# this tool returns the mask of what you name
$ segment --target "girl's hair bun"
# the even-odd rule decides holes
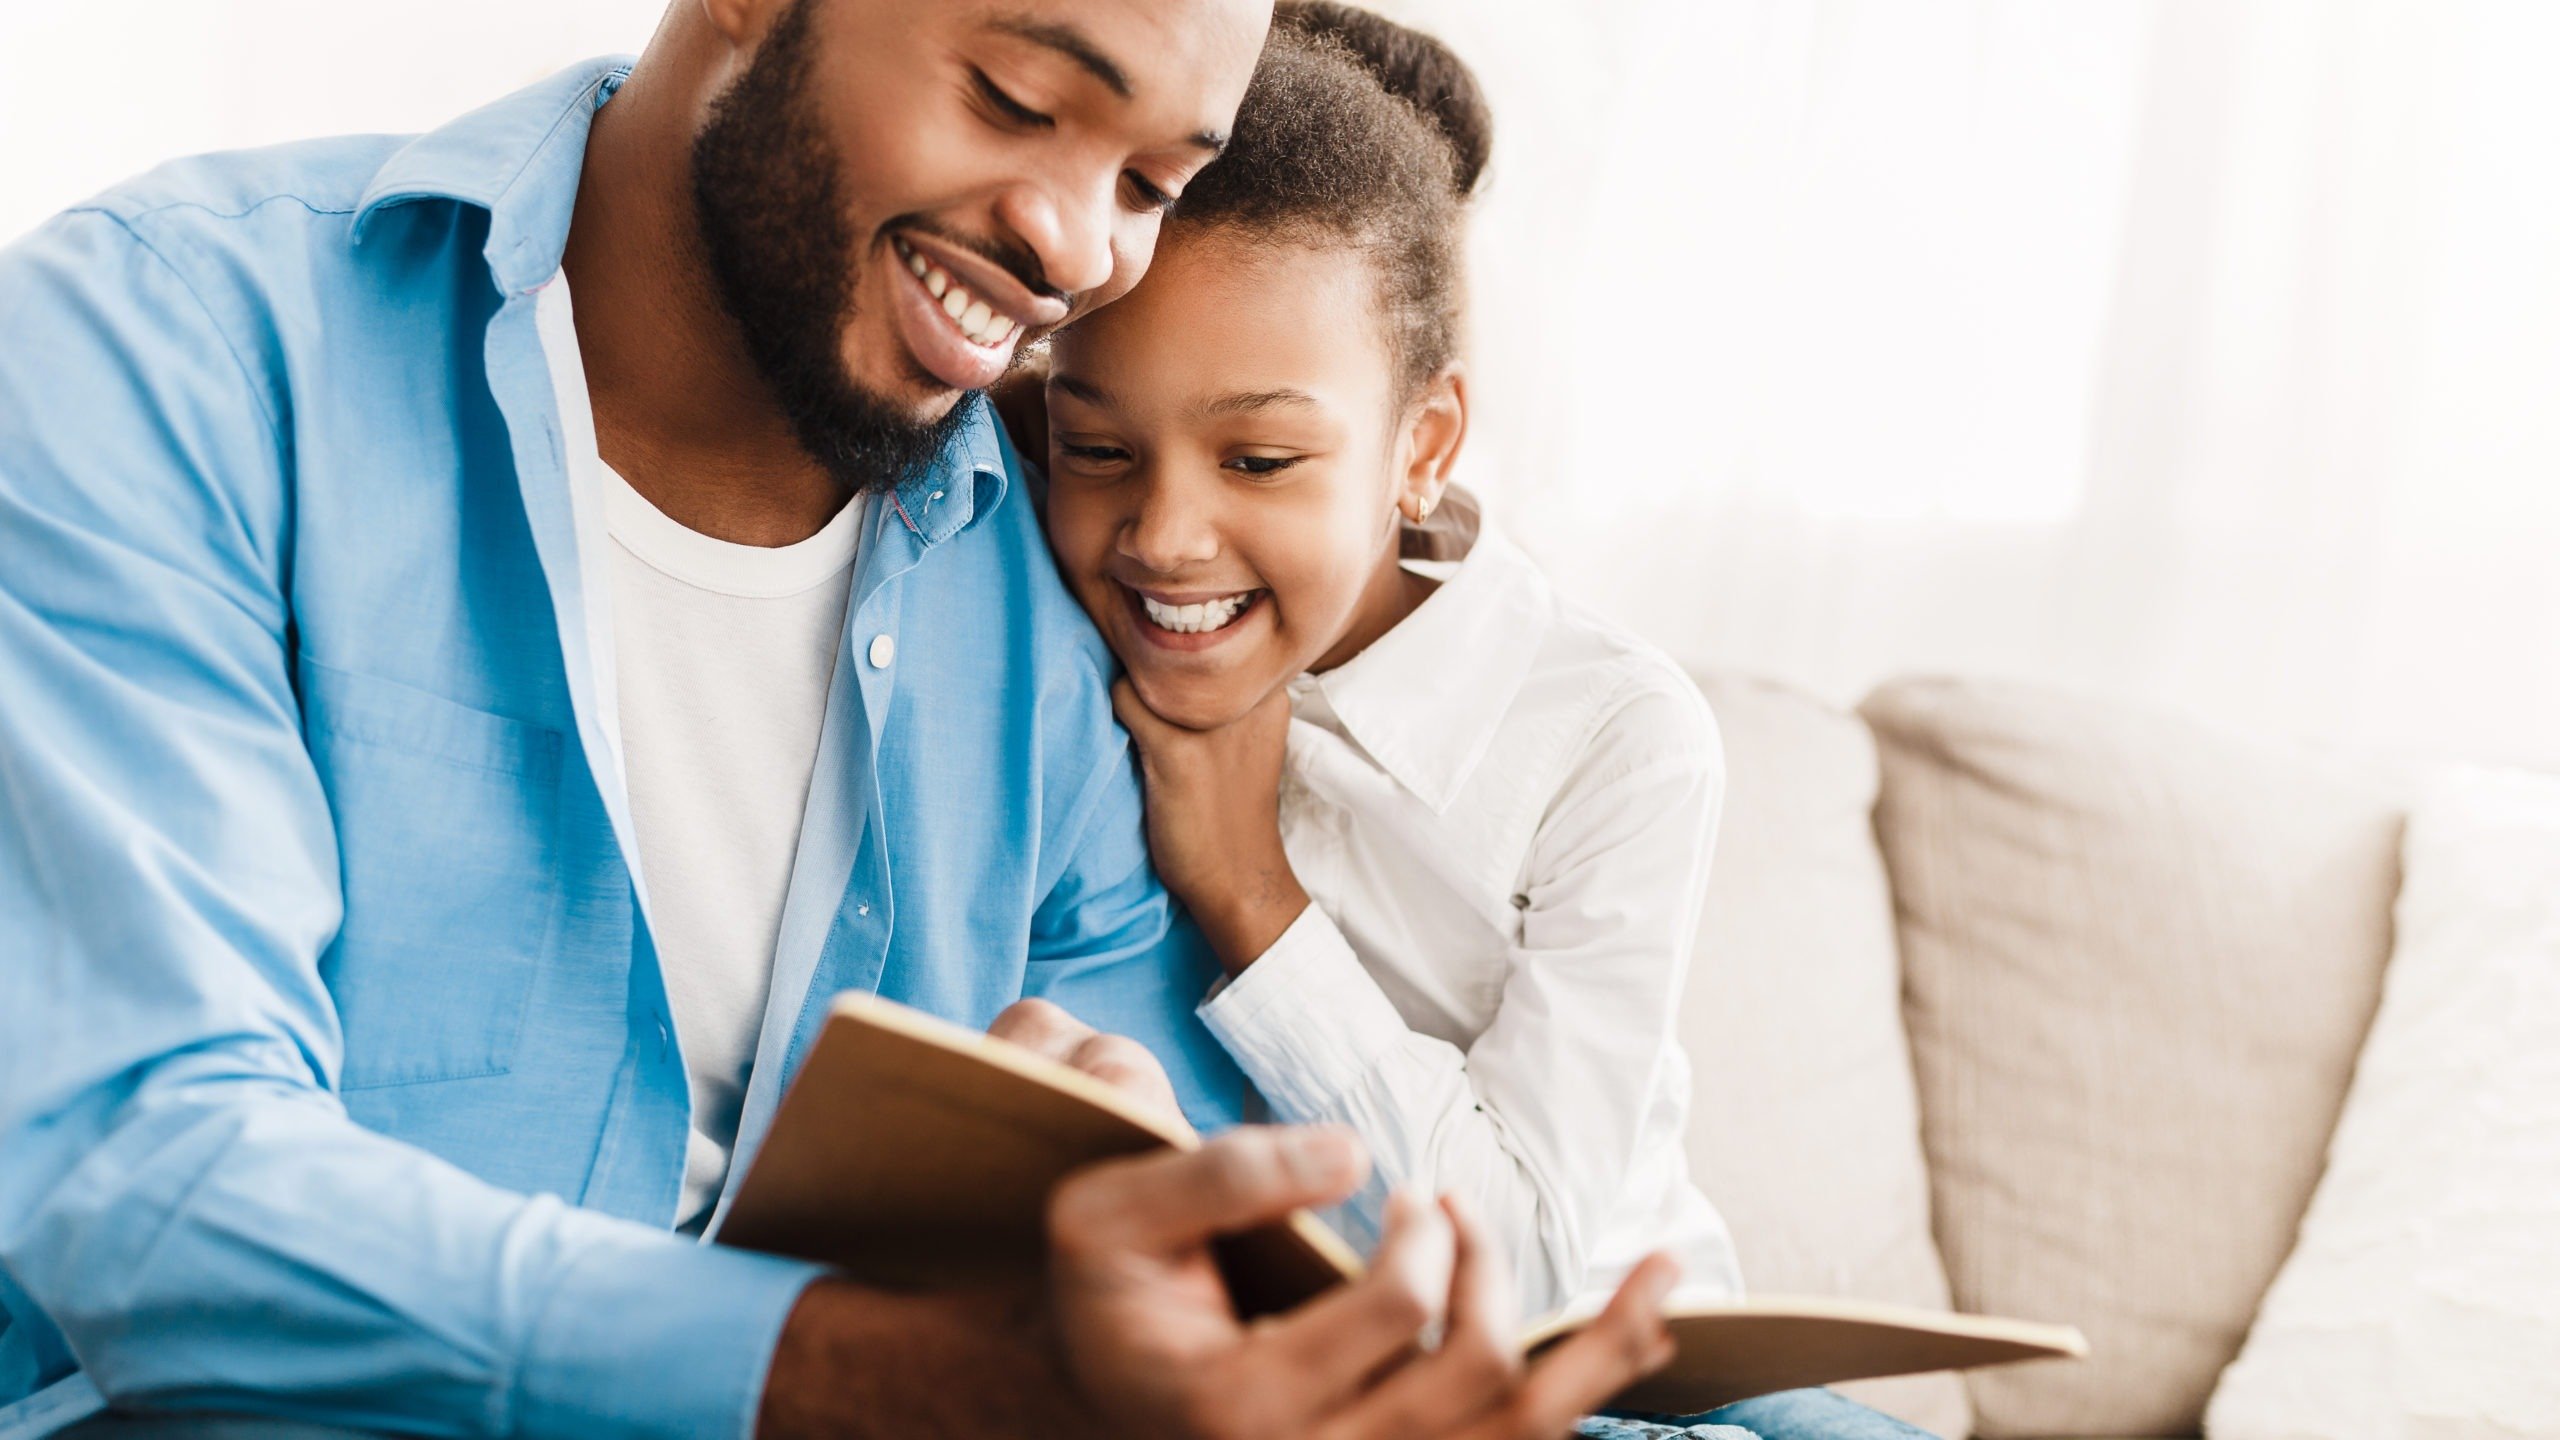
[[[1450,147],[1453,187],[1460,198],[1472,197],[1489,159],[1493,131],[1491,110],[1471,69],[1438,39],[1361,8],[1331,0],[1278,0],[1274,21],[1297,32],[1337,43],[1374,76],[1388,93],[1407,102],[1436,126]]]

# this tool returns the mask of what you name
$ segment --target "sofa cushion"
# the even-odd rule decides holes
[[[2240,1357],[2224,1374],[2207,1414],[2215,1440],[2414,1440],[2418,1437],[2560,1436],[2560,1042],[2560,776],[2468,770],[2451,776],[2421,797],[2408,823],[2395,946],[2382,998],[2300,1237],[2257,1314]]]
[[[2301,756],[2113,703],[2004,683],[1913,680],[1884,686],[1864,704],[1884,765],[1877,829],[1894,887],[1938,1236],[1959,1308],[2081,1325],[2094,1358],[1979,1372],[1968,1379],[1980,1434],[1993,1437],[2191,1433],[2291,1241],[2321,1165],[2389,953],[2401,814],[2396,788]]]
[[[1680,1032],[1697,1075],[1688,1146],[1696,1176],[1733,1228],[1747,1285],[1756,1291],[1860,1297],[1945,1308],[1947,1284],[1931,1235],[1912,1074],[1900,1016],[1900,978],[1887,888],[1870,821],[1877,780],[1874,746],[1862,722],[1797,692],[1746,679],[1711,674],[1701,681],[1725,737],[1729,790]],[[1961,1383],[1946,1374],[1844,1386],[1854,1396],[1946,1436],[1966,1435],[1970,1419]]]

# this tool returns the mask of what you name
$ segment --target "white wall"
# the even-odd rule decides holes
[[[585,56],[639,50],[664,7],[664,0],[0,0],[0,240],[15,236],[53,212],[172,155],[277,142],[316,134],[422,130]]]
[[[2031,675],[2326,742],[2560,763],[2560,85],[2560,8],[2533,0],[1615,0],[1389,0],[1386,9],[1440,28],[1483,72],[1499,110],[1496,172],[1476,230],[1478,434],[1471,476],[1573,591],[1689,658],[1784,675],[1845,700],[1897,670],[1929,668]],[[0,6],[0,237],[163,155],[339,130],[423,128],[577,57],[643,44],[657,0],[133,0],[133,4]]]

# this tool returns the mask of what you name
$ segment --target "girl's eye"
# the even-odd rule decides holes
[[[1136,208],[1148,211],[1161,211],[1169,209],[1173,205],[1175,197],[1136,171],[1128,171],[1126,177],[1137,202]]]
[[[1062,442],[1058,446],[1059,452],[1065,457],[1091,464],[1109,464],[1122,462],[1128,459],[1128,452],[1117,447],[1071,444]]]
[[[969,74],[981,99],[1010,125],[1026,129],[1054,129],[1054,118],[1024,105],[994,83],[982,70],[972,67]]]
[[[1299,463],[1305,457],[1237,456],[1227,461],[1226,466],[1249,476],[1264,477],[1276,474]]]

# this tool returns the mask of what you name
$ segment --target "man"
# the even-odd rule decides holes
[[[1211,1236],[1349,1192],[1362,1161],[1346,1136],[1247,1129],[1191,1154],[1097,1169],[1061,1192],[1049,1294],[920,1298],[867,1291],[810,1266],[698,1244],[789,1076],[835,989],[864,987],[1017,1037],[1102,1074],[1172,1091],[1205,1128],[1235,1119],[1241,1085],[1188,1015],[1209,970],[1146,867],[1133,771],[1107,712],[1105,655],[1055,582],[1006,447],[977,395],[1026,340],[1136,283],[1163,207],[1218,150],[1269,21],[1266,0],[679,0],[636,67],[585,66],[417,139],[349,138],[174,164],[66,213],[0,257],[0,1423],[0,1434],[51,1434],[102,1409],[244,1414],[361,1429],[495,1435],[1545,1435],[1662,1356],[1653,1272],[1583,1342],[1523,1373],[1470,1225],[1410,1204],[1368,1277],[1280,1321],[1238,1324],[1206,1258]]]

